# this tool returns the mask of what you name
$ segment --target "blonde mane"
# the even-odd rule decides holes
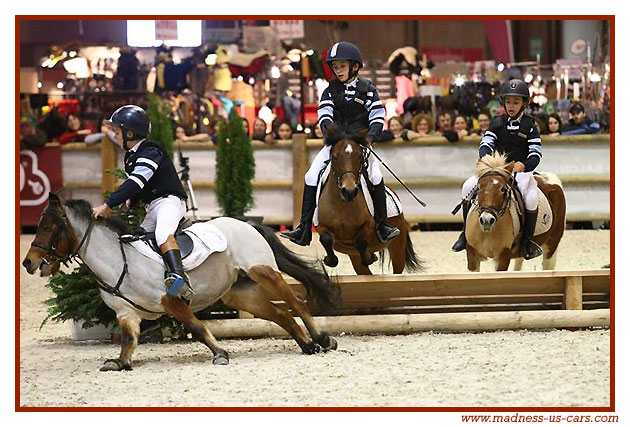
[[[506,178],[510,176],[510,172],[505,169],[508,164],[506,156],[495,151],[493,155],[487,155],[482,158],[478,160],[475,172],[476,176],[479,178],[486,174],[490,172],[497,172],[506,177]]]

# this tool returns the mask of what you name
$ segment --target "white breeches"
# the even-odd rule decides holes
[[[331,146],[324,146],[316,156],[305,175],[305,184],[311,186],[316,186],[320,171],[324,169],[328,160],[330,159]],[[383,177],[380,168],[380,162],[372,154],[368,158],[368,166],[367,168],[368,176],[372,184],[377,185],[383,180]]]
[[[533,176],[533,172],[523,172],[515,174],[518,187],[524,199],[525,209],[532,211],[538,208],[538,197],[537,184]],[[462,187],[462,199],[466,199],[479,180],[475,175],[473,175],[465,181]]]
[[[186,214],[186,205],[184,201],[173,195],[157,199],[146,206],[146,215],[141,225],[144,230],[148,232],[154,232],[156,241],[159,246],[166,242],[169,235],[174,234],[181,219]]]

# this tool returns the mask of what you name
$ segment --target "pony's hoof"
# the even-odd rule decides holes
[[[338,347],[337,343],[335,339],[327,335],[326,335],[324,339],[321,342],[317,343],[321,346],[323,351],[326,352],[334,350],[336,350]]]
[[[303,353],[308,355],[320,353],[322,350],[321,346],[315,343],[310,343],[301,346],[302,350]]]
[[[105,361],[103,365],[99,370],[103,372],[110,371],[120,371],[125,370],[130,371],[132,370],[131,365],[122,363],[123,362],[118,359],[109,359]]]
[[[216,365],[228,365],[229,363],[229,358],[227,354],[218,354],[214,356],[213,360],[213,364]]]
[[[329,267],[333,268],[337,266],[338,264],[338,257],[334,256],[332,257],[326,256],[324,259],[324,264]]]
[[[375,253],[371,253],[371,255],[367,265],[370,265],[377,261],[378,261],[378,257]]]

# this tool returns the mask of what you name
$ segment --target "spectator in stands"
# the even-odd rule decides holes
[[[274,141],[273,135],[271,133],[267,133],[267,123],[261,118],[259,117],[255,119],[253,126],[252,140],[256,140],[267,143],[273,143]]]
[[[47,141],[47,136],[45,132],[35,127],[32,122],[25,117],[22,117],[20,125],[20,150],[28,150],[44,146]]]
[[[489,111],[484,109],[479,112],[477,119],[477,121],[479,125],[479,129],[473,132],[482,136],[488,128],[490,124],[491,120],[491,116]]]
[[[89,127],[84,127],[79,117],[75,114],[70,113],[67,117],[66,122],[67,131],[58,137],[61,144],[65,144],[71,142],[83,142],[86,136],[92,134],[94,130]]]
[[[393,116],[388,120],[387,125],[387,129],[382,131],[382,132],[374,137],[374,142],[386,142],[391,141],[396,138],[405,138],[403,135],[407,134],[409,131],[403,128],[404,125],[403,118],[399,116]]]
[[[546,124],[547,130],[547,135],[552,136],[559,136],[562,132],[562,121],[557,113],[551,113],[547,118]]]
[[[319,122],[317,122],[313,125],[312,130],[313,139],[314,138],[318,139],[322,139],[324,138],[323,133],[320,126]]]
[[[281,140],[292,140],[293,130],[291,126],[288,122],[284,121],[278,125],[278,127],[276,133],[276,139]]]
[[[446,138],[449,142],[453,143],[458,141],[459,139],[458,133],[452,129],[452,116],[449,112],[445,111],[440,113],[438,117],[438,127],[437,132]]]
[[[188,135],[185,130],[183,126],[177,126],[175,133],[176,140],[184,142],[207,142],[211,140],[211,136],[205,133],[193,135]]]
[[[457,132],[459,138],[465,137],[469,135],[467,121],[465,116],[461,115],[456,115],[453,127],[456,132]]]
[[[249,129],[249,122],[247,118],[243,117],[242,118],[242,125],[245,132],[247,136],[250,136]]]
[[[115,136],[115,132],[107,122],[106,120],[102,120],[100,132],[91,134],[85,136],[84,140],[87,145],[91,145],[100,142],[105,138],[107,138],[112,142],[116,142]]]
[[[580,103],[574,103],[569,110],[571,118],[569,123],[562,132],[563,135],[590,134],[596,134],[600,132],[600,124],[592,121],[586,116],[584,108]]]

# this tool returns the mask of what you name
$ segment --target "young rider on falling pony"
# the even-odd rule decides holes
[[[507,160],[515,162],[513,170],[516,174],[516,180],[520,191],[523,196],[525,207],[525,221],[521,248],[523,257],[527,260],[542,255],[542,249],[532,239],[536,223],[538,211],[538,197],[537,184],[533,174],[534,169],[538,166],[542,156],[542,149],[539,131],[533,118],[523,112],[530,99],[527,83],[514,78],[503,85],[501,93],[501,98],[506,114],[494,118],[480,143],[479,152],[479,159],[496,151],[507,155]],[[471,194],[479,179],[474,175],[464,183],[462,189],[464,229],[451,250],[458,252],[466,248],[465,223],[471,204]]]
[[[180,250],[174,235],[180,221],[186,213],[185,201],[187,197],[175,168],[167,152],[159,144],[145,139],[151,131],[150,119],[143,109],[134,105],[126,105],[116,110],[108,122],[114,129],[117,143],[125,149],[124,164],[125,170],[129,176],[104,204],[93,209],[94,218],[110,215],[112,208],[124,203],[128,206],[139,200],[146,202],[146,215],[140,227],[146,231],[155,233],[155,237],[168,271],[165,280],[168,295],[178,297],[190,287],[189,280],[184,271]]]
[[[327,64],[336,76],[322,94],[318,107],[318,121],[325,137],[329,134],[326,128],[334,123],[349,126],[356,129],[369,129],[366,138],[369,145],[382,131],[385,119],[385,110],[376,88],[369,80],[358,77],[358,73],[363,64],[361,52],[354,44],[342,41],[333,45],[326,60]],[[325,145],[316,156],[305,176],[305,182],[300,223],[296,230],[281,233],[295,243],[304,246],[309,246],[312,236],[311,229],[313,216],[316,205],[317,184],[320,172],[325,168],[330,156],[331,146]],[[380,241],[384,243],[396,237],[400,232],[397,228],[390,226],[387,222],[386,200],[385,189],[379,161],[372,156],[368,156],[368,176],[373,186],[374,213],[376,225],[376,233]]]

